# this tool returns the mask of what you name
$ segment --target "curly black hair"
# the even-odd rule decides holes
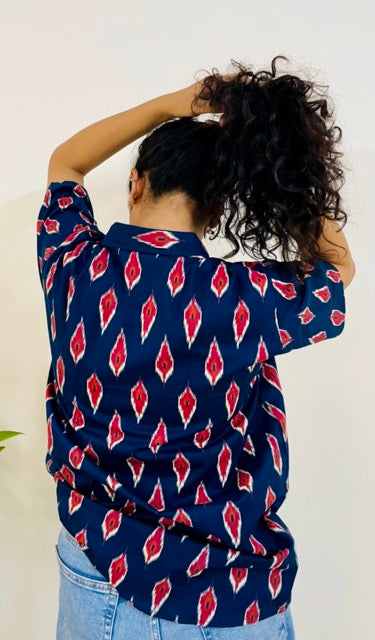
[[[328,258],[319,251],[318,242],[325,218],[347,221],[347,215],[341,207],[340,190],[344,183],[343,168],[339,159],[343,154],[334,147],[342,138],[342,128],[329,122],[332,117],[325,95],[318,92],[317,88],[326,87],[290,74],[276,76],[276,60],[285,56],[276,56],[271,63],[271,72],[262,70],[255,73],[247,66],[232,60],[240,71],[225,77],[215,68],[202,81],[201,90],[192,102],[192,114],[198,98],[207,99],[215,111],[222,113],[221,123],[208,125],[193,116],[170,120],[156,128],[142,141],[135,166],[141,176],[147,170],[153,197],[174,191],[184,192],[195,206],[193,212],[195,223],[200,224],[206,220],[220,223],[215,231],[208,231],[210,239],[216,238],[223,225],[224,235],[235,247],[222,258],[231,258],[241,248],[253,258],[269,260],[275,249],[281,247],[282,260],[287,261],[297,274],[302,275],[304,264]],[[311,100],[314,90],[319,97]],[[270,249],[269,240],[276,240]],[[298,257],[294,260],[290,259],[292,253]]]

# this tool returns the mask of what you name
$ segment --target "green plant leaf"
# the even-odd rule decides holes
[[[24,432],[15,431],[7,430],[0,431],[0,441],[13,437],[16,435],[20,434],[24,434]]]

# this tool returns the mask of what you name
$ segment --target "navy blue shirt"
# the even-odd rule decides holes
[[[340,335],[345,323],[344,287],[338,269],[329,262],[304,263],[304,276],[298,279],[287,264],[272,260],[232,262],[210,256],[196,233],[156,229],[115,222],[105,234],[98,228],[86,187],[73,181],[51,182],[42,201],[37,223],[38,268],[43,289],[52,358],[46,388],[47,436],[46,468],[55,480],[59,519],[94,565],[125,599],[147,614],[186,624],[226,627],[251,624],[285,610],[289,604],[298,565],[293,536],[277,512],[288,492],[288,445],[285,408],[275,356]]]

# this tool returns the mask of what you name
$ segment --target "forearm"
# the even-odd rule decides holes
[[[125,147],[144,135],[163,122],[173,117],[170,112],[167,94],[165,94],[134,107],[101,120],[81,130],[56,148],[51,157],[58,160],[62,165],[76,170],[84,175]]]

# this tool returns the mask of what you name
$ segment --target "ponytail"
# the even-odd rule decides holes
[[[192,204],[194,222],[201,226],[206,220],[211,227],[218,223],[215,231],[208,231],[209,239],[215,239],[223,226],[225,238],[235,247],[222,258],[231,258],[241,248],[254,259],[269,260],[275,249],[281,248],[281,258],[302,275],[303,262],[325,259],[318,246],[325,217],[347,221],[347,214],[342,210],[339,191],[344,183],[343,172],[339,159],[344,154],[334,149],[342,134],[340,127],[328,123],[331,117],[325,97],[309,99],[318,85],[290,74],[276,76],[276,56],[271,63],[271,72],[262,70],[256,73],[235,61],[239,71],[229,77],[220,75],[215,67],[203,80],[201,90],[192,103],[193,114],[195,99],[208,99],[215,112],[222,113],[221,121],[209,125],[194,118],[185,117],[168,121],[155,128],[140,144],[138,158],[134,164],[140,176],[147,170],[153,197],[176,191],[185,193]],[[294,252],[296,260],[290,259]]]
[[[202,89],[195,99],[208,99],[216,112],[222,112],[222,126],[215,126],[217,133],[208,173],[204,200],[209,202],[225,197],[228,203],[228,210],[224,220],[224,235],[236,247],[223,258],[232,257],[239,249],[239,240],[244,251],[251,254],[257,259],[269,259],[269,253],[281,246],[282,260],[292,263],[291,252],[295,251],[298,260],[308,262],[325,258],[317,246],[325,216],[347,222],[347,214],[341,208],[340,190],[344,183],[343,172],[339,159],[343,154],[335,149],[335,144],[341,140],[342,132],[339,126],[328,126],[328,119],[332,117],[325,98],[309,99],[317,84],[289,74],[276,77],[276,58],[271,63],[272,72],[259,71],[255,73],[238,62],[239,71],[228,81],[214,69],[212,74],[203,79]],[[290,264],[300,274],[300,264]],[[276,241],[272,248],[268,247],[268,240]],[[219,229],[210,236],[216,238]]]

